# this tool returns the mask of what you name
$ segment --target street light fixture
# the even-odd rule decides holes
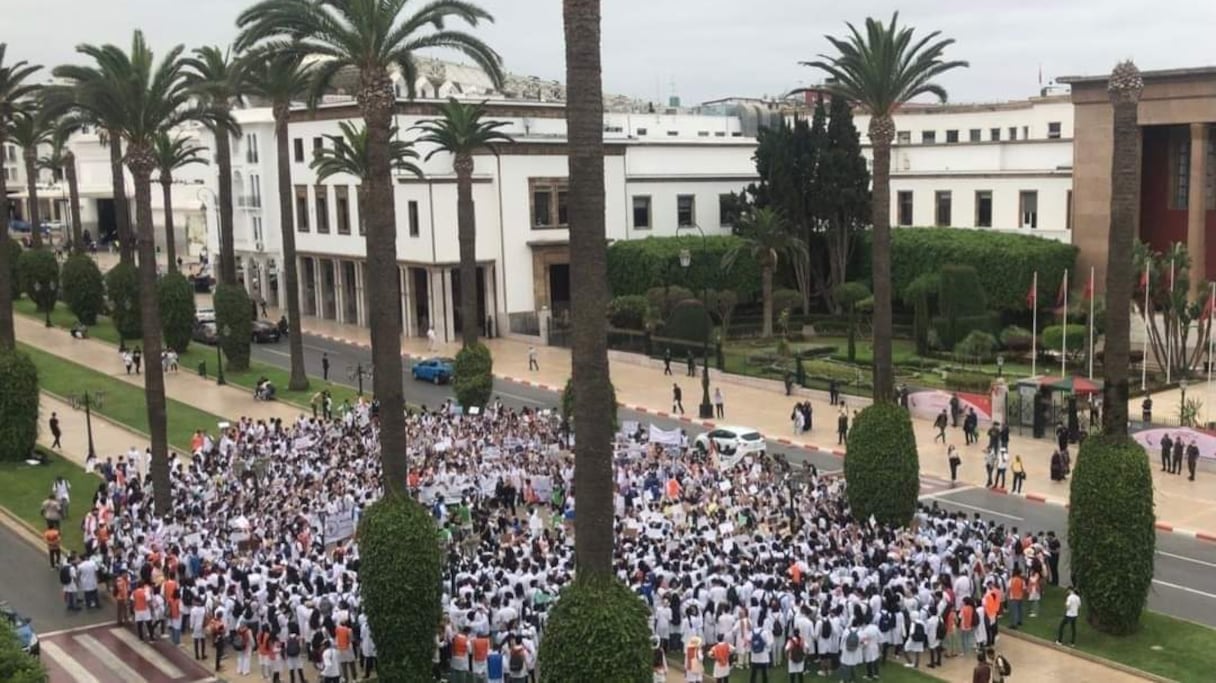
[[[708,347],[712,324],[708,307],[708,280],[704,279],[703,297],[702,301],[707,321],[703,342],[702,354],[703,358],[702,385],[702,399],[699,409],[699,418],[704,419],[714,419],[714,409],[710,398],[709,385],[708,358]],[[680,229],[694,229],[701,235],[702,251],[708,258],[709,252],[706,236],[700,226],[694,223],[694,225],[677,227],[677,234]],[[692,262],[692,255],[690,249],[684,248],[679,251],[679,261],[681,266],[686,269],[690,267]]]
[[[998,354],[995,359],[998,371],[998,377],[1003,377],[1003,367],[1005,360],[1002,354]]]
[[[347,365],[347,376],[349,380],[357,380],[358,384],[358,396],[362,396],[364,392],[364,379],[371,380],[373,375],[373,368],[366,368],[360,363],[355,366]]]

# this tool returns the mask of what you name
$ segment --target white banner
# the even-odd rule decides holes
[[[657,443],[669,446],[678,447],[682,446],[682,435],[680,429],[675,429],[667,431],[663,430],[652,424],[649,426],[649,441],[653,443]]]
[[[337,513],[326,516],[324,520],[324,540],[327,544],[337,542],[352,537],[355,533],[355,523],[354,514],[353,510],[343,510]]]

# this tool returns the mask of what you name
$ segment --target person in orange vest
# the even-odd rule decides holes
[[[983,615],[985,619],[986,643],[990,645],[994,643],[998,634],[998,620],[1001,610],[1002,594],[995,584],[990,582],[982,600],[983,610]]]
[[[485,681],[487,678],[487,673],[488,669],[487,665],[489,652],[491,647],[491,642],[487,635],[483,633],[479,633],[473,639],[471,644],[472,660],[471,670],[472,674],[471,680],[480,681]]]
[[[469,634],[471,629],[467,625],[453,637],[451,644],[451,683],[468,683],[470,668],[469,656],[471,643]]]
[[[180,644],[182,627],[182,616],[181,603],[178,585],[172,574],[161,585],[161,593],[166,603],[166,607],[170,639],[175,646]]]
[[[1023,609],[1023,602],[1026,596],[1026,583],[1020,567],[1015,567],[1013,571],[1009,586],[1010,628],[1017,629],[1022,625]]]
[[[115,580],[113,594],[116,603],[117,617],[117,624],[120,626],[126,625],[129,620],[130,583],[126,571],[119,571]]]
[[[135,623],[138,637],[142,640],[146,639],[150,642],[153,636],[151,620],[150,587],[145,584],[141,584],[132,592],[132,603]],[[145,627],[148,631],[145,637]]]
[[[356,659],[353,644],[353,632],[348,619],[344,619],[335,629],[335,644],[338,654],[339,666],[344,679],[352,681],[357,680],[357,674]]]
[[[959,613],[961,638],[962,640],[962,649],[964,653],[975,652],[974,628],[975,630],[977,615],[974,600],[971,596],[965,596],[963,600],[963,606]]]
[[[56,527],[48,527],[42,535],[47,546],[48,556],[52,569],[58,569],[62,559],[61,552],[61,533]]]
[[[714,662],[713,671],[713,677],[717,683],[728,683],[730,678],[731,670],[731,661],[734,651],[731,645],[727,642],[724,634],[718,634],[718,642],[711,648],[710,655]]]

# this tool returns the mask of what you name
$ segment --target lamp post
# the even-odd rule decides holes
[[[216,346],[217,358],[217,377],[216,381],[218,387],[226,384],[223,367],[222,355],[221,351],[224,340],[231,332],[229,325],[225,325],[221,328],[217,326],[217,342]]]
[[[209,222],[207,219],[207,212],[208,206],[214,207],[216,212],[217,251],[222,251],[222,231],[220,230],[218,212],[219,202],[215,192],[208,187],[201,187],[195,196],[202,202],[200,209],[203,215],[204,221],[204,240],[203,245],[205,250],[207,247],[207,237]],[[209,195],[210,202],[209,204],[207,195]]]
[[[995,359],[998,371],[998,377],[1003,377],[1003,367],[1005,360],[1002,354],[998,354]]]
[[[699,409],[699,418],[704,419],[712,419],[714,415],[714,408],[710,398],[708,366],[708,347],[712,324],[708,308],[708,280],[704,280],[703,295],[702,301],[707,321],[703,342],[702,353],[703,358],[702,381],[702,399]],[[680,229],[696,229],[701,237],[702,251],[707,257],[709,253],[706,237],[700,226],[695,223],[691,226],[682,226],[677,229],[677,234]],[[679,258],[681,266],[686,270],[691,266],[692,256],[690,249],[685,248],[680,251]]]
[[[358,386],[358,396],[362,396],[364,392],[364,379],[371,380],[373,373],[373,368],[366,368],[360,363],[355,366],[347,365],[347,375],[348,379],[353,381],[357,380]]]
[[[1184,378],[1180,380],[1179,385],[1181,391],[1180,412],[1180,426],[1185,427],[1190,425],[1187,424],[1186,392],[1188,387],[1188,381]]]

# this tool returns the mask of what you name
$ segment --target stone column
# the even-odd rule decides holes
[[[1205,233],[1207,157],[1208,123],[1191,123],[1190,128],[1190,156],[1187,235],[1187,246],[1191,260],[1190,276],[1192,287],[1192,295],[1196,298],[1202,298],[1205,292],[1205,283],[1208,276]]]
[[[408,337],[420,336],[417,330],[417,323],[413,314],[414,309],[413,302],[414,293],[410,266],[400,266],[399,271],[402,284],[402,300],[400,304],[402,308],[403,336]]]

